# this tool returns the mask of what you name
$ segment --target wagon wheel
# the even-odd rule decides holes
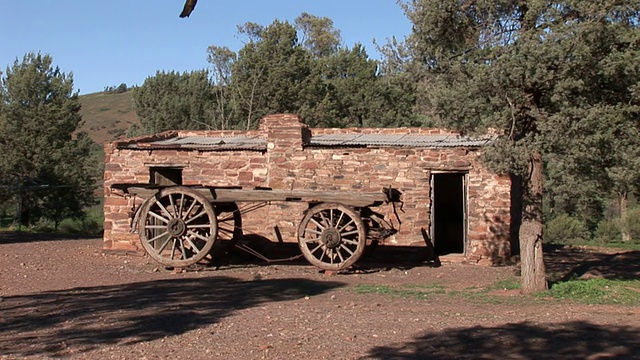
[[[218,234],[215,245],[211,252],[212,259],[216,257],[232,250],[242,236],[243,235],[242,226],[242,221],[241,212],[237,204],[232,202],[233,203],[218,203],[214,204],[214,209],[217,218]]]
[[[218,230],[217,219],[212,205],[200,194],[186,187],[171,187],[163,190],[149,201],[147,201],[141,211],[139,234],[143,247],[152,258],[162,264],[169,267],[183,267],[192,265],[203,259],[211,250],[215,242]]]
[[[341,204],[328,204],[319,205],[309,209],[300,224],[298,230],[298,243],[303,254],[310,263],[324,270],[338,270],[346,268],[355,263],[363,253],[366,243],[366,236],[364,223],[357,212]]]

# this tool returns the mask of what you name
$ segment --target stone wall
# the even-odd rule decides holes
[[[510,181],[508,177],[493,174],[479,162],[480,150],[467,148],[354,147],[350,148],[322,147],[305,147],[310,136],[317,134],[362,133],[396,134],[401,133],[434,134],[450,134],[443,130],[415,128],[377,129],[310,129],[294,115],[280,114],[263,118],[259,130],[254,132],[234,132],[230,131],[165,133],[158,136],[184,136],[188,135],[233,136],[240,134],[259,135],[267,140],[266,152],[256,151],[235,151],[135,150],[118,148],[118,142],[105,145],[105,249],[139,251],[137,235],[129,233],[130,215],[134,206],[140,203],[142,199],[126,198],[109,187],[116,183],[148,183],[150,179],[149,167],[155,165],[171,165],[183,168],[183,183],[217,186],[265,187],[290,190],[343,191],[351,195],[360,192],[378,192],[389,186],[402,192],[402,204],[381,206],[375,209],[399,231],[385,240],[386,244],[401,246],[425,246],[422,229],[429,233],[431,213],[430,179],[433,172],[457,172],[467,174],[467,239],[465,253],[465,259],[487,263],[500,263],[510,257],[509,227],[510,221]],[[295,231],[308,204],[304,203],[284,202],[272,204],[243,216],[243,229],[246,234],[253,234],[276,240],[276,233],[283,241],[296,242]],[[129,144],[142,139],[129,139]]]

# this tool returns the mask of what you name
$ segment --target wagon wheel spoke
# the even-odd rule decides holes
[[[310,229],[306,229],[305,232],[308,232],[316,235],[320,235],[323,233],[320,231],[318,231],[314,229],[308,228]]]
[[[203,209],[201,212],[196,215],[192,217],[187,220],[185,218],[185,223],[188,224],[198,219],[207,214],[206,210]]]
[[[311,218],[310,221],[316,225],[316,227],[322,230],[324,230],[326,227],[322,225],[313,218]]]
[[[191,225],[187,225],[187,229],[208,229],[210,226],[210,224],[189,224]]]
[[[318,260],[322,262],[324,258],[327,254],[325,253],[327,253],[327,249],[325,248],[324,248],[321,254],[319,259]]]
[[[187,219],[193,210],[194,208],[197,204],[195,201],[192,201],[191,204],[186,212],[182,213],[181,212],[181,217],[183,220]]]
[[[322,248],[323,246],[323,244],[319,243],[321,244],[319,244],[314,248],[311,250],[310,249],[310,253],[312,253],[312,254],[316,252],[317,250]]]
[[[171,214],[162,203],[158,200],[155,201],[155,202],[159,209],[165,214],[168,219],[172,218],[172,216]]]
[[[343,243],[340,247],[340,249],[342,249],[349,253],[349,256],[352,256],[354,253],[354,251],[352,251],[344,244]]]
[[[201,240],[206,241],[204,242],[208,241],[208,237],[206,237],[198,233],[190,231],[186,232],[191,236],[192,236]]]
[[[218,235],[220,238],[224,238],[224,240],[230,240],[233,238],[233,234],[235,229],[223,226],[219,226],[221,227],[218,227]]]
[[[341,212],[339,217],[335,224],[337,226],[341,223],[343,218],[345,214],[344,212]]]
[[[151,211],[149,211],[148,214],[149,215],[165,223],[165,224],[169,222],[169,218],[167,218],[163,217],[155,212]]]
[[[185,240],[190,246],[190,250],[194,252],[195,254],[199,253],[201,249],[197,247],[197,245],[191,240],[192,239],[188,237],[182,242],[184,247],[184,245]]]
[[[342,239],[342,242],[345,243],[354,245],[358,245],[359,243],[359,241],[357,240],[346,239]]]
[[[155,237],[148,240],[146,241],[149,243],[153,243],[163,237],[169,234],[167,233],[169,232],[164,232],[159,235]],[[171,237],[167,238],[170,239],[170,238]],[[167,227],[162,227],[165,228]]]
[[[183,206],[185,201],[185,195],[186,194],[182,193],[180,199],[179,205],[176,213],[176,217],[182,216],[181,215],[183,210]]]
[[[308,243],[319,242],[320,240],[320,238],[318,237],[307,237],[299,240],[303,243]]]
[[[342,236],[347,236],[357,234],[359,232],[358,229],[355,229],[355,230],[347,232],[341,233],[339,234]]]
[[[172,239],[171,237],[167,237],[165,241],[158,247],[158,252],[161,253],[166,249],[166,247],[168,244]]]
[[[354,224],[354,219],[350,219],[350,221],[346,224],[340,228],[339,229],[340,233],[341,232],[348,226],[352,224]]]
[[[170,238],[173,240],[172,244],[171,257],[172,261],[175,257],[175,253],[177,249],[177,239],[174,238]]]
[[[173,213],[170,217],[174,218],[179,216],[178,215],[177,208],[175,202],[174,197],[170,195],[169,198],[169,200]]]
[[[186,248],[183,241],[179,241],[180,247],[182,254],[182,259],[186,259],[188,258]]]

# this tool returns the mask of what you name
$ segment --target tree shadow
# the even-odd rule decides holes
[[[407,270],[417,267],[438,267],[442,264],[434,252],[433,246],[429,239],[425,238],[426,246],[394,246],[375,243],[366,247],[363,256],[350,268],[341,270],[340,273],[370,273],[394,269]],[[223,268],[227,266],[266,266],[276,264],[280,264],[288,266],[311,266],[309,262],[304,258],[297,243],[272,241],[263,237],[254,236],[242,238],[240,245],[246,247],[259,254],[253,256],[248,250],[242,250],[237,247],[211,261],[209,266],[215,268]]]
[[[102,238],[102,235],[78,235],[62,234],[40,233],[35,233],[12,231],[2,231],[0,234],[0,244],[23,243],[49,241],[78,240],[97,239]]]
[[[19,356],[31,356],[40,355],[57,357],[70,353],[85,352],[107,344],[132,344],[179,334],[215,323],[237,310],[248,308],[267,302],[287,301],[320,294],[343,285],[337,282],[322,282],[300,279],[284,279],[241,281],[228,277],[211,277],[196,279],[183,279],[151,281],[112,286],[86,287],[16,296],[5,297],[0,304],[0,354]]]
[[[547,272],[553,276],[555,281],[565,281],[578,278],[588,278],[597,277],[609,279],[632,280],[640,278],[640,251],[635,251],[621,250],[614,253],[607,253],[592,249],[578,247],[546,245],[545,248],[545,263]]]
[[[607,325],[606,327],[580,321],[551,324],[535,324],[527,322],[508,324],[496,327],[483,327],[479,326],[426,333],[410,342],[391,346],[382,346],[371,349],[365,359],[602,359],[640,359],[640,327]]]

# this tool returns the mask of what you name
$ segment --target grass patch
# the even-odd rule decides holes
[[[612,280],[600,278],[585,280],[572,280],[553,284],[548,292],[537,294],[535,296],[550,296],[557,299],[573,301],[586,304],[616,304],[634,306],[640,306],[640,280]]]
[[[504,279],[497,282],[489,287],[489,290],[517,290],[521,288],[521,284],[520,279],[514,277],[512,278]]]
[[[359,294],[369,294],[373,293],[378,294],[383,294],[401,297],[405,298],[408,297],[423,298],[421,299],[429,298],[433,295],[438,295],[445,294],[446,290],[444,286],[437,284],[406,284],[396,287],[385,285],[376,285],[360,284],[355,287],[354,291]]]

